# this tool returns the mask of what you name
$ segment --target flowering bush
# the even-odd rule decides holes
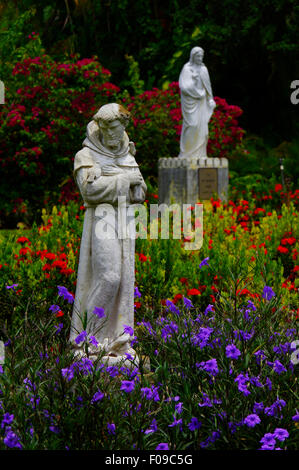
[[[110,72],[101,65],[96,57],[80,59],[75,56],[70,57],[62,62],[56,61],[44,54],[39,38],[35,34],[29,36],[34,49],[28,47],[24,57],[10,66],[6,83],[6,103],[0,109],[0,165],[3,178],[0,195],[3,202],[0,212],[0,220],[4,220],[6,226],[14,225],[21,220],[30,225],[36,216],[42,199],[44,205],[48,202],[58,202],[61,190],[63,198],[76,192],[72,175],[72,170],[74,155],[80,148],[85,135],[86,126],[96,110],[105,103],[115,101],[122,102],[132,113],[133,118],[128,131],[130,138],[135,141],[138,152],[138,160],[142,165],[142,171],[146,177],[157,177],[157,165],[159,157],[176,156],[179,150],[179,138],[181,130],[181,113],[178,83],[174,82],[165,90],[156,89],[131,97],[109,81]],[[208,146],[209,155],[215,157],[232,157],[243,152],[242,139],[244,132],[238,125],[237,119],[243,113],[239,107],[228,105],[225,100],[215,97],[217,105],[210,123],[210,138]],[[35,56],[27,56],[30,50],[40,54]]]
[[[293,203],[282,206],[281,212],[262,210],[243,199],[225,204],[212,199],[209,210],[204,211],[204,239],[201,251],[185,251],[183,240],[136,240],[135,329],[124,326],[141,361],[130,369],[126,367],[107,367],[99,360],[73,358],[68,341],[84,208],[73,202],[47,212],[43,210],[43,224],[23,233],[1,236],[0,283],[1,320],[4,327],[1,334],[5,344],[5,363],[0,368],[0,394],[1,448],[46,449],[236,449],[295,449],[298,438],[298,412],[296,400],[297,374],[296,350],[298,311],[298,213]],[[76,341],[94,344],[95,338],[88,337],[83,324]],[[104,317],[105,312],[98,306],[93,313]],[[144,366],[149,358],[151,371]]]
[[[73,57],[63,62],[55,61],[45,54],[34,57],[28,57],[14,64],[11,78],[7,80],[6,103],[0,109],[0,164],[3,180],[0,197],[3,202],[0,213],[0,217],[9,220],[15,213],[18,218],[23,214],[23,220],[32,219],[32,214],[38,209],[41,201],[59,194],[59,186],[63,184],[66,177],[72,173],[73,159],[84,138],[87,123],[95,111],[109,100],[113,101],[120,88],[109,82],[110,72],[103,68],[96,57],[79,60]],[[10,199],[6,198],[9,193]]]
[[[61,323],[59,306],[43,304],[42,308],[32,302],[26,319],[17,334],[6,340],[6,362],[0,369],[0,382],[1,396],[0,407],[1,435],[0,448],[63,450],[117,449],[180,450],[188,449],[293,450],[298,442],[298,412],[296,408],[296,341],[296,330],[294,321],[284,324],[281,317],[281,304],[271,286],[264,286],[258,303],[244,299],[222,305],[217,301],[203,309],[196,308],[189,298],[183,297],[180,308],[168,299],[161,313],[154,316],[151,309],[142,321],[137,321],[135,331],[130,331],[133,345],[141,359],[139,365],[107,366],[98,358],[95,362],[89,358],[75,359],[67,344],[68,314]],[[58,286],[56,297],[65,312],[69,312],[74,298],[64,286]],[[80,341],[92,342],[83,330],[76,339]],[[17,290],[14,284],[9,293],[16,305]],[[151,372],[144,368],[145,355],[150,360]],[[211,269],[206,259],[199,269]],[[143,294],[137,289],[134,294],[142,301]],[[9,392],[12,384],[14,393]]]

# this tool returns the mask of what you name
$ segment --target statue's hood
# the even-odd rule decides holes
[[[83,143],[83,147],[87,147],[101,155],[107,158],[113,158],[114,162],[120,165],[129,166],[138,166],[133,155],[135,154],[135,147],[132,141],[131,143],[126,132],[125,132],[122,140],[122,144],[120,150],[116,153],[111,152],[102,144],[100,140],[99,127],[95,121],[91,121],[87,126],[86,137]]]

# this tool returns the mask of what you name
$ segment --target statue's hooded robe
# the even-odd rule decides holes
[[[83,143],[83,149],[76,154],[74,162],[74,175],[86,207],[81,244],[77,280],[70,336],[70,340],[76,348],[75,338],[84,330],[112,355],[122,354],[128,350],[129,334],[123,335],[125,325],[134,327],[134,298],[135,254],[134,223],[129,225],[131,231],[125,236],[123,218],[119,217],[118,199],[120,195],[125,202],[125,214],[128,222],[134,213],[130,210],[133,204],[144,200],[146,188],[144,181],[139,187],[139,196],[137,200],[128,178],[128,172],[136,171],[140,174],[139,169],[134,157],[135,148],[125,132],[120,150],[116,153],[110,152],[100,141],[99,127],[95,121],[91,121],[87,127],[87,136]],[[101,310],[97,309],[104,309],[105,317],[99,318]],[[123,239],[118,238],[121,232]]]
[[[208,139],[208,124],[214,109],[214,104],[211,85],[208,70],[203,63],[198,70],[195,66],[191,57],[189,62],[185,64],[180,74],[179,80],[179,84],[181,95],[181,102],[183,121],[180,143],[180,156],[188,158],[197,157],[207,157],[206,150]],[[199,99],[201,93],[205,93],[204,97]]]

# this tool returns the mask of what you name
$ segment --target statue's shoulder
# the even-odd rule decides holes
[[[190,73],[192,72],[192,68],[190,62],[186,62],[188,63],[185,63],[181,70],[181,75],[186,73]]]
[[[83,167],[89,167],[93,166],[94,162],[91,150],[87,147],[83,147],[81,150],[76,153],[74,160],[74,171],[76,171],[80,168]]]
[[[201,75],[205,77],[209,77],[209,73],[207,67],[203,64],[202,63],[200,71]]]

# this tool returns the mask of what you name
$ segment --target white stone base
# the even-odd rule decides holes
[[[127,352],[134,358],[131,360],[125,355],[116,355],[112,354],[101,356],[99,353],[97,354],[93,351],[87,354],[84,350],[80,348],[76,348],[74,351],[75,360],[79,360],[83,358],[87,358],[94,362],[98,360],[102,363],[107,367],[112,366],[118,366],[125,367],[131,369],[135,369],[133,368],[139,367],[140,361],[134,350],[131,349]],[[143,362],[143,369],[150,371],[150,362],[147,356]]]

